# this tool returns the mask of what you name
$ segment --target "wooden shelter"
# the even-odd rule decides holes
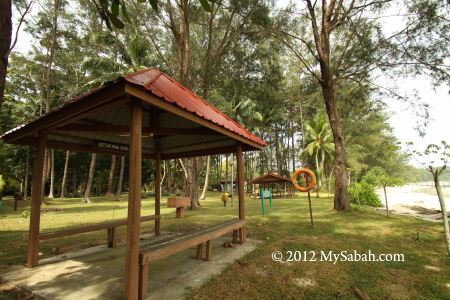
[[[292,197],[293,195],[292,183],[292,179],[288,177],[280,175],[276,173],[268,173],[253,179],[250,182],[254,185],[259,185],[259,188],[262,188],[266,190],[269,188],[272,188],[273,197],[281,197],[285,196]],[[257,193],[259,196],[259,189],[257,189]]]
[[[43,168],[46,148],[119,155],[129,155],[129,181],[128,218],[121,223],[113,224],[101,224],[94,228],[108,228],[108,243],[114,244],[114,227],[127,224],[127,231],[125,262],[125,299],[138,299],[140,251],[141,197],[141,171],[142,159],[152,159],[156,160],[155,191],[155,216],[145,216],[144,220],[155,219],[155,235],[160,233],[160,198],[161,160],[168,159],[228,153],[235,153],[237,158],[237,169],[239,209],[239,219],[244,220],[245,216],[243,173],[243,151],[260,150],[267,144],[263,141],[189,90],[156,68],[150,68],[125,76],[66,102],[49,113],[5,133],[2,137],[6,143],[35,146],[37,150],[33,166],[32,183],[32,197],[28,246],[27,266],[31,268],[38,265],[39,240],[79,233],[87,231],[73,229],[63,232],[56,232],[49,235],[40,233],[40,210],[43,192]],[[240,232],[242,242],[245,235],[243,228]]]

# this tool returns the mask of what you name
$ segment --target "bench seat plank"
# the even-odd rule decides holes
[[[39,234],[39,240],[46,240],[61,237],[79,234],[91,232],[121,226],[127,225],[127,219],[126,218],[118,220],[111,221],[88,225],[80,227],[66,229],[57,231],[42,233]],[[152,215],[148,216],[141,217],[141,222],[149,221],[153,220],[160,219],[160,215]]]
[[[148,264],[149,262],[163,258],[180,251],[193,247],[211,240],[243,227],[244,227],[247,221],[237,219],[236,220],[228,221],[206,229],[204,230],[176,237],[168,241],[161,243],[142,247],[140,251],[140,264]]]

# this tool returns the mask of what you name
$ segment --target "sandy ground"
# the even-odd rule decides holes
[[[434,221],[439,221],[442,219],[440,205],[437,196],[418,192],[415,191],[422,187],[413,183],[399,187],[388,187],[387,190],[388,203],[390,212],[405,215],[410,215],[421,218]],[[384,209],[385,202],[384,193],[382,189],[377,190],[377,192],[380,197]],[[450,200],[447,196],[445,199],[447,211],[450,212]]]

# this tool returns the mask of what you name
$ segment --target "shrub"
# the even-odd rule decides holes
[[[20,190],[20,181],[14,178],[8,176],[0,175],[2,177],[0,180],[0,192],[3,192],[3,195],[14,195],[16,192]]]
[[[27,209],[27,210],[22,211],[21,216],[26,219],[27,218],[28,218],[30,214],[30,210]]]
[[[351,183],[349,187],[349,192],[350,202],[354,204],[368,205],[374,207],[382,207],[381,202],[372,185],[364,181],[358,183]],[[358,196],[359,198],[359,204],[358,201]]]

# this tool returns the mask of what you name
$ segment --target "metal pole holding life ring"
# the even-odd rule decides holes
[[[308,198],[310,214],[311,225],[313,228],[314,224],[313,221],[312,208],[310,195],[310,191],[316,187],[316,179],[315,175],[311,170],[304,168],[296,170],[292,176],[292,182],[295,189],[301,192],[307,192],[308,194]],[[298,178],[300,174],[305,174],[307,185],[306,187],[300,186],[298,183]]]

